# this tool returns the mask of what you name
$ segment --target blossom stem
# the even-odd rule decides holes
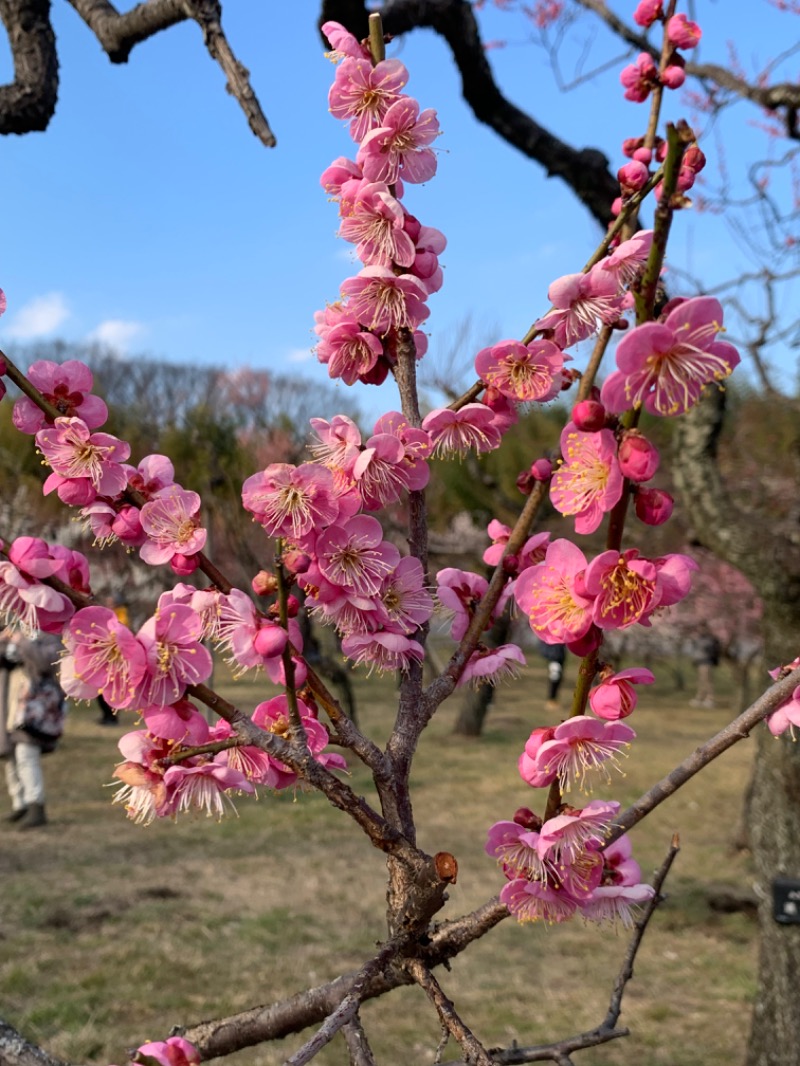
[[[677,127],[670,122],[667,127],[667,155],[665,161],[661,195],[654,216],[653,238],[648,258],[640,284],[633,290],[636,308],[636,324],[640,325],[653,318],[657,287],[664,261],[669,234],[674,213],[673,198],[676,191],[681,161],[688,145],[694,138],[694,134],[685,124]]]
[[[292,727],[293,739],[307,748],[307,738],[299,710],[295,680],[295,670],[291,645],[288,639],[282,651],[282,659],[285,677],[285,686],[290,720]],[[275,571],[277,582],[277,590],[280,625],[288,635],[288,591],[286,573],[282,560],[282,556],[285,546],[283,540],[278,539]]]
[[[212,755],[233,748],[242,746],[242,740],[237,736],[219,741],[193,747],[187,747],[173,753],[158,760],[159,765],[166,767],[177,764],[187,759],[202,755],[210,754]]]
[[[604,324],[601,328],[589,360],[581,378],[576,398],[576,402],[587,400],[590,396],[593,385],[609,343],[614,331],[612,325]]]
[[[385,49],[384,34],[382,22],[382,18],[379,12],[374,12],[369,15],[368,26],[369,24],[369,46],[374,66],[385,59]]]
[[[43,411],[48,418],[54,421],[56,418],[63,417],[64,412],[59,410],[56,406],[48,402],[44,397],[4,352],[0,350],[0,359],[6,364],[5,376],[9,378],[31,401]]]

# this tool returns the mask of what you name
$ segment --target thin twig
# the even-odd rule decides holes
[[[406,962],[406,967],[416,981],[425,992],[433,1004],[442,1023],[467,1055],[468,1061],[476,1066],[492,1066],[492,1060],[488,1053],[456,1011],[452,1002],[445,994],[431,971],[419,959],[413,959]]]

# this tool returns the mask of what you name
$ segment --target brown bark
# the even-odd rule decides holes
[[[758,990],[754,1007],[747,1066],[783,1066],[797,1061],[800,1047],[800,1012],[797,1005],[797,975],[800,971],[800,925],[780,925],[772,915],[772,882],[778,875],[800,876],[800,748],[786,735],[776,739],[761,729],[746,813],[746,828],[757,871],[761,946]],[[798,652],[797,639],[800,628],[800,548],[785,537],[772,533],[763,515],[758,519],[733,505],[715,462],[724,409],[724,392],[714,391],[682,421],[676,436],[674,472],[677,485],[690,512],[698,540],[747,574],[764,601],[764,621],[767,661],[774,664],[791,660]]]
[[[0,134],[19,134],[45,130],[55,110],[59,85],[55,35],[50,20],[50,0],[0,0],[0,15],[7,32],[14,62],[14,80],[11,84],[0,86]]]

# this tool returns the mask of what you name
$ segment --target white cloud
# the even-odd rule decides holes
[[[133,341],[141,336],[145,331],[144,325],[138,322],[115,319],[111,319],[101,322],[89,335],[89,340],[98,342],[118,351],[125,352]]]
[[[314,353],[308,348],[295,348],[288,351],[286,357],[286,361],[294,364],[306,362],[312,359]]]
[[[55,332],[70,316],[70,310],[66,299],[62,293],[54,292],[34,298],[20,308],[12,318],[5,332],[12,339],[25,341],[44,337]]]

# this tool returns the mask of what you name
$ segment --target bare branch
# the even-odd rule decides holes
[[[133,47],[160,32],[188,19],[196,22],[202,31],[205,45],[210,55],[221,67],[227,79],[227,89],[239,103],[253,132],[266,147],[275,147],[276,140],[249,81],[249,72],[235,56],[224,33],[221,22],[221,4],[216,0],[145,0],[121,15],[108,0],[68,0],[94,34],[113,64],[127,62]]]
[[[485,1049],[456,1011],[453,1003],[445,994],[433,974],[419,960],[413,959],[405,965],[416,981],[429,997],[435,1008],[443,1025],[466,1053],[468,1061],[476,1066],[492,1066],[493,1061]]]
[[[0,87],[0,134],[22,134],[46,129],[55,111],[59,81],[55,35],[50,20],[50,0],[0,0],[0,15],[7,32],[14,65],[14,82]]]

